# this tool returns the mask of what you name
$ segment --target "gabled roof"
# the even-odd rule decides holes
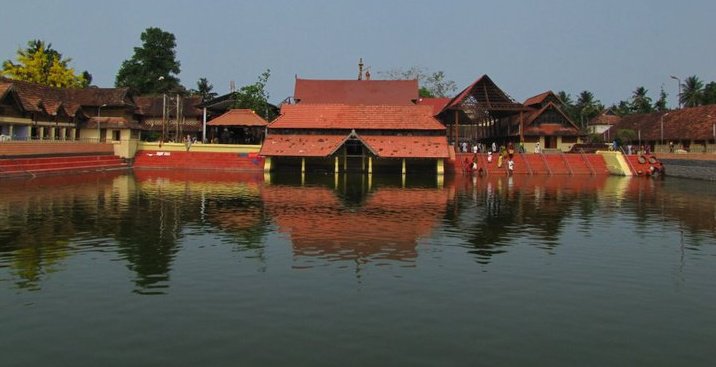
[[[483,75],[469,86],[462,91],[445,106],[444,110],[453,109],[459,109],[462,102],[472,96],[476,102],[482,105],[486,109],[492,110],[515,111],[520,111],[525,109],[523,105],[514,101],[511,97],[501,90],[487,75]]]
[[[621,117],[615,114],[611,109],[606,109],[608,110],[603,111],[598,115],[589,121],[587,125],[613,125],[617,123],[621,120]]]
[[[658,141],[661,139],[662,127],[663,125],[663,140],[708,140],[713,139],[713,130],[716,123],[716,105],[707,105],[663,112],[657,112],[646,114],[631,115],[623,116],[620,121],[609,129],[613,132],[623,129],[630,129],[636,132],[640,131],[642,140],[651,140]]]
[[[525,100],[524,105],[530,107],[539,108],[546,104],[546,103],[551,102],[556,103],[562,105],[564,104],[558,96],[550,90],[529,98]]]
[[[267,126],[269,123],[253,111],[249,109],[232,109],[227,112],[208,122],[207,125],[214,126],[251,126],[256,127]]]
[[[360,105],[413,105],[418,98],[418,80],[324,80],[296,79],[294,95],[294,99],[301,104],[337,104]]]
[[[281,115],[269,125],[270,129],[286,128],[303,129],[353,129],[360,130],[370,129],[385,130],[445,130],[444,126],[432,116],[432,107],[416,105],[403,106],[387,105],[356,105],[334,104],[321,104],[313,105],[300,103],[293,105],[283,104],[281,111]]]
[[[417,102],[418,105],[427,105],[432,106],[433,110],[433,116],[437,116],[452,99],[448,97],[436,97],[438,98],[420,97]]]
[[[579,128],[556,104],[549,102],[541,108],[532,110],[531,112],[524,117],[524,123],[525,129],[524,134],[532,136],[537,135],[549,135],[553,136],[558,135],[575,135],[579,134]],[[538,118],[546,113],[548,111],[554,111],[561,117],[561,121],[541,121],[538,125],[536,122]],[[514,118],[513,121],[517,122],[519,118]]]

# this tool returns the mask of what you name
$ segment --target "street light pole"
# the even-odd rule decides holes
[[[103,104],[99,106],[98,105],[97,120],[97,125],[98,139],[98,143],[101,142],[101,130],[100,126],[101,108],[108,106],[106,105],[108,104]]]
[[[681,109],[681,93],[682,95],[681,86],[681,79],[675,76],[671,75],[670,78],[675,80],[677,81],[678,89],[677,101],[678,103],[679,109]]]

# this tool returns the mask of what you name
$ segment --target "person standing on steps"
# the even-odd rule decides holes
[[[537,154],[541,153],[540,152],[540,144],[538,141],[535,146],[534,151]]]

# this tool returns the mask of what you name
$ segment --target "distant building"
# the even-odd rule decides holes
[[[620,121],[621,117],[616,114],[612,109],[606,109],[599,114],[588,122],[588,130],[590,134],[604,134],[609,128],[615,124]],[[608,137],[605,136],[605,140],[609,140]]]
[[[525,144],[525,148],[529,151],[533,151],[535,145],[539,142],[541,147],[545,149],[556,149],[562,151],[569,151],[574,144],[581,142],[582,135],[579,128],[564,111],[564,103],[551,91],[547,91],[529,98],[522,104],[529,110],[520,117],[513,117],[512,137],[518,138]]]
[[[637,138],[633,143],[649,145],[653,151],[668,152],[673,144],[674,150],[682,149],[691,152],[712,152],[716,150],[716,105],[708,105],[668,111],[622,116],[606,133],[613,137],[617,136],[618,131],[624,129],[632,130]]]

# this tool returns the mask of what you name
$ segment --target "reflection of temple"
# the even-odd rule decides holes
[[[266,186],[261,194],[267,210],[281,231],[289,234],[292,242],[295,255],[318,257],[330,260],[353,260],[360,261],[383,260],[409,260],[417,257],[416,244],[419,238],[427,236],[443,217],[451,191],[436,189],[417,189],[381,188],[367,194],[364,201],[356,207],[344,205],[334,191],[324,187],[298,187],[278,186]]]

